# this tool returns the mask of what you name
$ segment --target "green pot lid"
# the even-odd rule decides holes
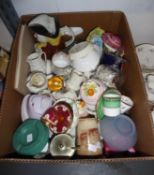
[[[47,143],[48,142],[49,134],[48,128],[39,120],[35,119],[28,119],[18,127],[13,136],[13,147],[19,154],[26,155],[30,155],[32,156],[40,153],[43,149]]]

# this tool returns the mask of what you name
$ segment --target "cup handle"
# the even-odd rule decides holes
[[[75,35],[73,31],[70,27],[66,26],[60,28],[60,33],[62,36],[66,35],[71,36],[71,39],[65,42],[65,46],[67,47],[73,43],[75,39]]]

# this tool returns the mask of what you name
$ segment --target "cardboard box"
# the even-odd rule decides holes
[[[130,115],[136,125],[138,134],[138,139],[136,147],[137,150],[140,154],[140,156],[131,158],[126,157],[122,158],[108,159],[103,157],[98,159],[80,159],[66,160],[43,159],[39,160],[33,159],[24,159],[18,158],[12,154],[13,150],[11,144],[12,139],[12,135],[15,130],[19,125],[21,121],[20,112],[20,107],[23,96],[14,88],[14,84],[16,73],[21,74],[25,74],[25,68],[20,70],[23,72],[20,72],[17,68],[17,62],[20,54],[24,57],[21,59],[25,59],[27,55],[31,53],[33,49],[32,47],[33,41],[29,34],[24,37],[23,42],[20,41],[20,37],[23,30],[21,26],[29,21],[35,15],[22,16],[14,43],[12,51],[11,60],[8,71],[5,90],[1,109],[0,122],[0,161],[34,162],[61,162],[59,163],[68,162],[108,162],[130,160],[149,160],[154,159],[154,142],[153,127],[152,118],[150,112],[146,93],[142,76],[141,71],[138,60],[135,50],[133,41],[127,20],[125,16],[122,12],[107,11],[105,12],[90,12],[70,13],[66,13],[50,14],[58,17],[61,26],[67,25],[72,26],[80,26],[84,28],[85,32],[80,39],[85,38],[90,30],[97,26],[99,26],[108,31],[118,34],[121,38],[124,46],[127,62],[120,77],[120,87],[122,93],[129,96],[134,101],[135,105],[131,111]],[[19,84],[25,82],[24,78]]]

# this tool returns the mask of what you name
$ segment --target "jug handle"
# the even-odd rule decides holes
[[[60,33],[62,36],[66,35],[71,36],[71,39],[65,42],[65,46],[67,47],[73,43],[75,39],[75,35],[73,31],[70,27],[66,26],[60,28]]]

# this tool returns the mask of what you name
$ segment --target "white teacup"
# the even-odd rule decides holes
[[[132,98],[127,97],[129,96],[121,95],[121,105],[120,110],[121,108],[121,113],[123,113],[127,112],[133,107],[134,103],[131,99]]]

